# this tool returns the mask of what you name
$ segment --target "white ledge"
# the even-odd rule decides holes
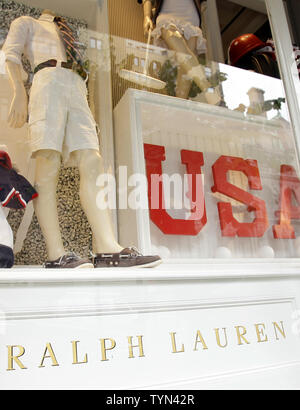
[[[179,261],[166,262],[158,267],[149,269],[143,268],[119,268],[85,269],[79,270],[69,269],[55,269],[47,270],[39,266],[16,267],[12,269],[0,269],[0,285],[19,283],[74,283],[101,282],[155,281],[178,281],[234,279],[244,279],[261,278],[261,279],[289,277],[296,278],[300,277],[300,259],[279,259],[265,260],[241,259],[233,261],[223,260],[203,260],[201,261],[181,260]]]

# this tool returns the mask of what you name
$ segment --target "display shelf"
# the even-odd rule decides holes
[[[86,269],[56,269],[46,270],[38,266],[17,266],[10,270],[0,269],[0,284],[27,283],[37,283],[68,282],[72,283],[93,282],[113,282],[117,280],[122,282],[139,280],[146,281],[161,281],[168,280],[172,281],[197,279],[202,280],[233,279],[285,277],[300,277],[300,261],[297,259],[260,260],[262,259],[237,259],[229,261],[226,259],[205,260],[207,259],[191,260],[180,259],[177,261],[171,260],[167,260],[161,265],[155,268],[120,268]]]

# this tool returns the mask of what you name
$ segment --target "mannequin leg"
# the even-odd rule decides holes
[[[92,230],[94,238],[95,253],[106,253],[108,252],[115,253],[119,252],[124,249],[118,243],[115,237],[113,229],[111,217],[109,209],[99,209],[97,206],[97,188],[96,183],[98,176],[104,173],[103,161],[99,153],[94,150],[80,150],[73,153],[76,157],[80,174],[80,196],[82,207],[86,215]]]
[[[177,82],[176,93],[176,97],[186,99],[188,99],[189,94],[192,82],[192,80],[191,79],[187,77],[185,70],[180,66],[178,67]],[[197,38],[195,37],[191,37],[187,42],[187,44],[190,49],[194,54],[196,50],[196,46]]]
[[[189,47],[186,41],[174,26],[174,28],[166,29],[162,28],[162,37],[169,49],[177,52],[176,58],[182,69],[199,87],[203,91],[211,87],[211,85],[206,78],[204,66],[200,65],[198,60],[195,54]]]
[[[176,97],[186,99],[188,99],[189,94],[192,82],[192,80],[188,78],[185,72],[182,68],[181,66],[178,66],[177,78],[176,93]]]
[[[39,195],[37,199],[34,200],[34,207],[45,241],[49,260],[53,261],[66,254],[63,244],[60,231],[58,217],[56,195],[57,185],[61,161],[61,157],[59,152],[51,150],[41,150],[36,153],[36,166],[35,185]]]

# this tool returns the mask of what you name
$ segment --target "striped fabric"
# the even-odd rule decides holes
[[[65,48],[68,62],[71,62],[83,65],[83,58],[79,50],[76,46],[76,41],[75,36],[73,31],[67,23],[66,20],[61,17],[58,16],[54,18],[55,25],[56,24],[57,25],[60,31],[61,35]]]

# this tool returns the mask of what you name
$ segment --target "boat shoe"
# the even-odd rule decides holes
[[[82,259],[72,252],[67,254],[66,254],[54,261],[47,261],[44,265],[45,268],[50,269],[73,269],[88,268],[92,268],[94,267],[92,262],[88,259]]]
[[[160,257],[156,255],[152,256],[145,256],[141,254],[138,250],[132,247],[123,249],[120,253],[104,253],[98,254],[94,256],[94,268],[119,267],[135,267],[139,268],[144,267],[154,267],[162,263],[162,261]]]

